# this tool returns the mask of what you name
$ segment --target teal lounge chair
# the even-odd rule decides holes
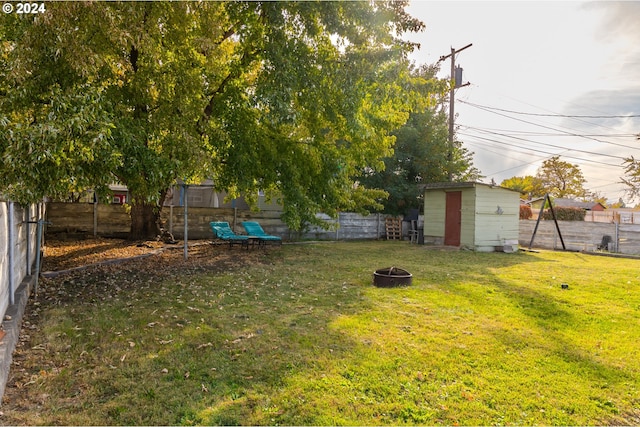
[[[267,234],[260,225],[259,223],[251,221],[243,221],[242,225],[247,233],[249,235],[258,239],[261,244],[265,244],[268,242],[276,242],[282,245],[282,241],[281,237],[276,236]]]
[[[227,222],[210,222],[210,226],[216,238],[220,239],[229,243],[229,247],[231,248],[233,244],[241,244],[243,247],[248,248],[249,242],[249,236],[235,234]]]

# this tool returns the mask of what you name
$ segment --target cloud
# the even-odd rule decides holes
[[[571,103],[571,111],[566,111],[565,114],[578,115],[594,115],[611,116],[634,115],[640,115],[640,86],[636,87],[632,86],[627,88],[617,89],[601,89],[588,91],[574,98]],[[638,123],[640,127],[640,119]]]
[[[634,1],[625,1],[611,2],[607,1],[605,2],[591,2],[586,4],[586,9],[593,9],[602,14],[603,18],[602,23],[596,33],[597,37],[604,41],[614,41],[623,38],[627,38],[635,44],[640,37],[640,25],[637,24],[640,22],[640,2]]]
[[[584,8],[600,17],[599,22],[594,32],[594,37],[596,41],[604,45],[609,49],[608,74],[613,76],[622,83],[633,84],[640,73],[640,49],[638,42],[640,35],[640,1],[619,1],[617,2],[591,2],[586,4]]]

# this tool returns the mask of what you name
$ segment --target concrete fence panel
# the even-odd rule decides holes
[[[602,242],[604,236],[610,236],[612,244],[611,251],[627,254],[640,254],[640,224],[627,224],[575,221],[558,221],[558,226],[560,230],[560,236],[553,221],[543,219],[539,224],[534,240],[533,247],[555,249],[562,249],[561,235],[568,250],[595,251]],[[519,243],[522,247],[528,247],[530,243],[536,223],[534,220],[520,220]]]
[[[367,239],[376,239],[384,236],[384,219],[388,216],[380,214],[362,215],[355,213],[340,213],[337,219],[332,219],[325,215],[318,216],[335,227],[328,230],[313,226],[301,233],[290,230],[280,218],[281,212],[272,210],[255,211],[236,208],[187,207],[188,233],[189,240],[211,239],[212,235],[209,224],[212,221],[226,221],[238,233],[244,233],[242,221],[258,221],[267,233],[279,236],[287,240],[307,239],[322,240]],[[129,214],[125,206],[116,204],[110,205],[51,202],[47,207],[48,233],[72,233],[117,237],[123,237],[128,234],[131,222]],[[172,206],[164,206],[161,213],[161,218],[164,228],[177,239],[182,239],[184,235],[184,207]]]

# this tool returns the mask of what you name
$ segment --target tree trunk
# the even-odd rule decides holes
[[[140,202],[133,201],[131,208],[131,227],[129,235],[129,240],[142,240],[155,239],[160,233],[160,213],[161,207],[154,203]]]

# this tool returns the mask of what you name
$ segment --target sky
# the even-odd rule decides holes
[[[455,106],[457,137],[473,153],[473,163],[485,177],[481,181],[501,183],[505,179],[516,176],[535,175],[542,162],[557,154],[561,160],[578,166],[586,179],[585,188],[608,198],[609,202],[617,202],[621,197],[627,204],[631,203],[620,178],[624,176],[623,159],[632,156],[640,159],[640,143],[635,136],[640,134],[640,1],[613,2],[553,1],[440,1],[412,0],[406,11],[424,22],[427,27],[421,33],[408,35],[406,39],[420,43],[420,47],[410,58],[417,64],[434,64],[443,56],[468,45],[472,46],[456,54],[455,63],[463,68],[463,82],[471,85],[458,88],[455,94]],[[438,77],[449,78],[450,58],[442,62]]]

